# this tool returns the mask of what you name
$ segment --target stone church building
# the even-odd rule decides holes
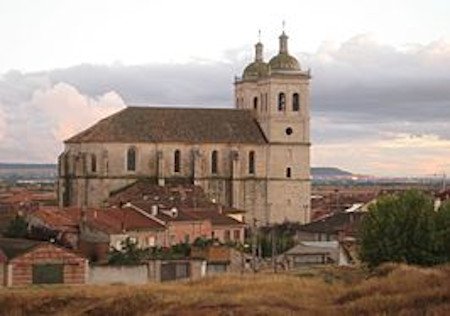
[[[235,78],[235,109],[128,107],[98,122],[91,127],[65,141],[65,149],[59,158],[59,200],[61,206],[102,206],[110,194],[140,179],[151,179],[160,186],[187,182],[201,186],[213,201],[247,211],[246,220],[257,219],[259,225],[281,223],[285,221],[308,222],[310,217],[310,118],[309,90],[310,72],[302,70],[297,59],[288,54],[288,38],[284,32],[279,38],[279,53],[266,63],[263,56],[263,46],[259,41],[255,46],[255,60],[245,68],[241,78]]]

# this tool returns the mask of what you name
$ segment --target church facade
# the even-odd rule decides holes
[[[201,186],[212,200],[218,203],[247,211],[246,217],[248,222],[256,219],[260,226],[288,221],[305,223],[310,219],[310,112],[309,93],[310,73],[301,69],[297,60],[288,53],[288,38],[284,32],[279,38],[279,53],[267,63],[263,57],[263,46],[259,41],[255,46],[255,60],[245,68],[242,77],[235,79],[235,109],[128,107],[100,121],[89,128],[65,141],[65,148],[58,161],[59,171],[58,190],[60,206],[102,206],[112,193],[140,179],[151,180],[160,185],[173,185],[179,183],[191,183]]]

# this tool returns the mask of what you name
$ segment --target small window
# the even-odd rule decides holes
[[[213,174],[217,174],[218,172],[218,151],[216,150],[214,150],[211,155],[211,173]]]
[[[287,178],[291,178],[291,167],[287,167],[289,168],[286,168],[286,176]]]
[[[127,152],[127,170],[130,171],[135,171],[136,169],[136,150],[134,147],[130,147]]]
[[[256,110],[258,109],[258,98],[256,97],[254,97],[253,102],[253,109]]]
[[[291,135],[293,133],[293,129],[290,127],[288,127],[288,129],[287,127],[285,131],[286,135],[290,136],[288,135]]]
[[[284,93],[282,91],[280,94],[279,92],[278,99],[278,111],[284,111],[285,109],[286,97]]]
[[[241,237],[241,231],[239,230],[234,230],[233,235],[234,235],[233,237],[234,241],[240,241]]]
[[[96,173],[97,171],[97,161],[96,156],[97,155],[93,154],[91,156],[91,171],[92,173]]]
[[[174,172],[179,173],[181,169],[181,157],[180,150],[176,149],[174,153]]]
[[[248,173],[251,174],[255,174],[255,153],[254,151],[250,151],[249,153],[248,164]]]
[[[299,95],[298,93],[294,93],[293,95],[292,106],[293,111],[299,111],[300,107],[300,102]]]

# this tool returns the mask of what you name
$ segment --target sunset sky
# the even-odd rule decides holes
[[[416,175],[431,175],[450,170],[450,1],[389,0],[241,1],[184,1],[102,0],[92,1],[38,0],[34,1],[2,0],[0,4],[0,162],[54,162],[62,148],[62,140],[90,125],[101,118],[128,105],[151,105],[214,107],[232,107],[233,77],[241,74],[243,67],[253,59],[253,46],[261,29],[266,60],[276,53],[282,21],[286,21],[290,52],[298,58],[303,69],[312,68],[312,165],[340,167],[356,173],[393,176]]]

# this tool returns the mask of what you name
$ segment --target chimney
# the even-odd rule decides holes
[[[159,205],[155,204],[151,206],[151,215],[153,216],[157,216],[158,214],[158,206]]]

